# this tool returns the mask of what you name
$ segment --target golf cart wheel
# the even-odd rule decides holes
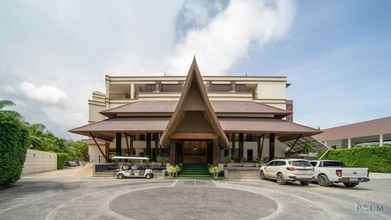
[[[117,177],[119,179],[123,179],[124,177],[124,175],[122,174],[118,174]]]
[[[260,171],[259,176],[260,174],[260,179],[264,180],[265,179],[266,179],[263,171]]]
[[[346,186],[344,187],[351,188],[352,188],[358,185],[358,183],[342,183]]]
[[[318,176],[318,182],[320,186],[330,186],[330,182],[327,176],[323,174],[322,174]]]
[[[150,179],[154,177],[153,176],[152,174],[146,174],[146,179]]]
[[[300,184],[303,186],[308,186],[309,184],[309,182],[307,181],[300,181]]]
[[[281,185],[285,185],[286,183],[286,181],[282,173],[278,173],[277,176],[277,184]]]

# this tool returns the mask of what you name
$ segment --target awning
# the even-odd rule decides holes
[[[246,133],[267,134],[274,133],[279,137],[281,141],[286,141],[294,139],[300,136],[302,137],[306,137],[321,133],[320,130],[295,123],[286,121],[280,119],[250,118],[218,118],[222,128],[227,133]],[[169,118],[154,118],[116,118],[108,119],[73,129],[70,132],[82,135],[90,136],[92,132],[96,137],[104,139],[110,139],[114,138],[116,132],[136,133],[157,132],[161,132],[165,130],[168,124]]]

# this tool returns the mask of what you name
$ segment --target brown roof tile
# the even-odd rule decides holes
[[[212,107],[216,113],[248,113],[252,114],[257,113],[286,115],[287,114],[285,110],[276,108],[265,104],[259,103],[252,101],[211,101]],[[156,101],[139,101],[127,104],[106,110],[101,112],[103,114],[107,116],[120,113],[170,113],[170,114],[174,112],[178,101],[168,101],[158,100]]]
[[[315,129],[295,123],[290,122],[278,119],[241,118],[218,118],[224,132],[243,132],[274,133],[283,135],[290,134],[302,134],[305,136],[309,136],[317,134],[322,131]],[[128,132],[140,132],[153,131],[157,132],[166,130],[169,118],[113,118],[111,119],[107,119],[99,122],[93,123],[71,130],[71,132],[83,135],[89,135],[89,132],[113,132],[117,131]]]
[[[332,128],[324,129],[322,134],[314,136],[317,139],[322,141],[333,140],[337,140],[356,137],[363,137],[376,135],[383,134],[387,134],[391,133],[391,117],[382,118],[368,121],[367,121],[346,125],[341,126]]]

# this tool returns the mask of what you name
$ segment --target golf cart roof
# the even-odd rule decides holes
[[[113,157],[112,158],[112,159],[125,160],[149,160],[149,158],[147,157],[136,157],[120,156],[115,156]]]

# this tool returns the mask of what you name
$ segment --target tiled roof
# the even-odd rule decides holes
[[[287,112],[285,110],[273,107],[265,104],[259,103],[252,101],[211,101],[212,107],[216,113],[246,113],[253,114],[257,113],[262,114],[272,114],[287,115]],[[178,101],[171,101],[157,100],[155,101],[138,101],[113,108],[100,112],[107,116],[123,113],[167,113],[169,114],[174,112]]]

